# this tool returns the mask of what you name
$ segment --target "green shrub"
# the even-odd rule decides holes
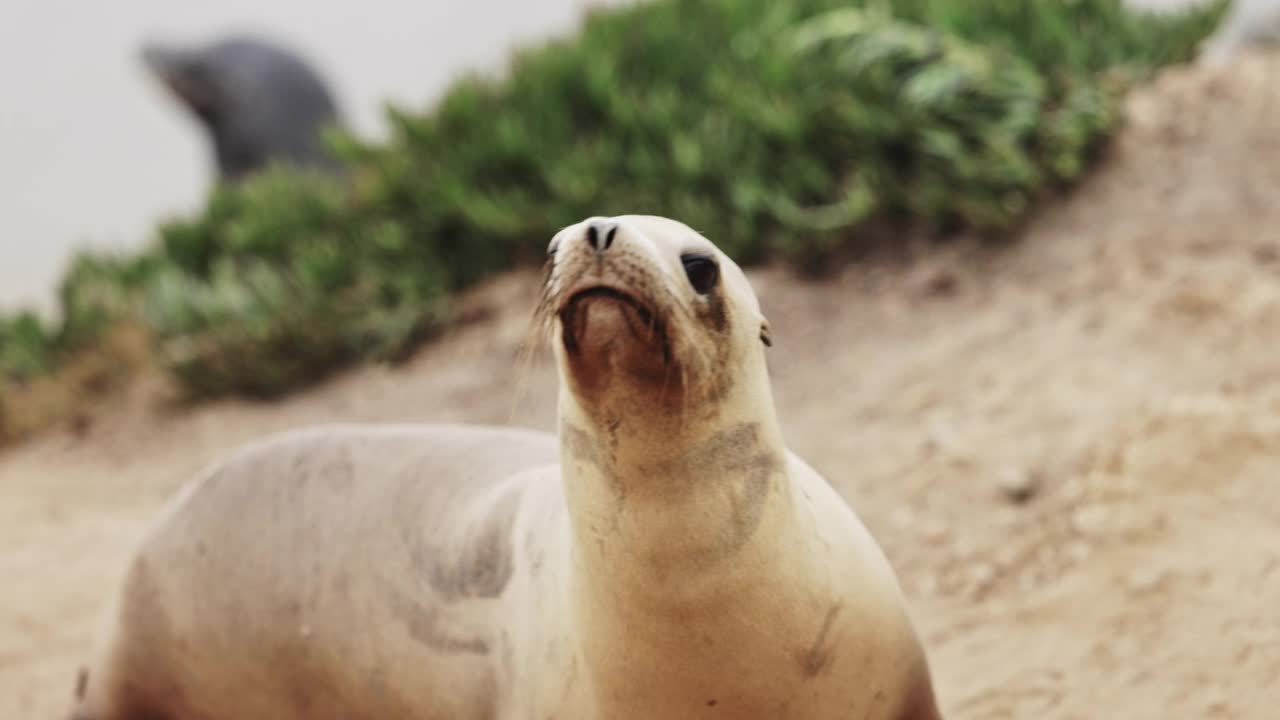
[[[140,307],[138,294],[150,281],[156,269],[165,265],[167,258],[163,255],[150,253],[133,256],[118,254],[82,252],[74,255],[59,287],[58,297],[63,314],[60,330],[55,338],[55,345],[61,353],[73,352],[92,344],[120,318],[136,315]]]
[[[79,264],[64,289],[64,302],[73,307],[63,339],[79,341],[141,298],[163,361],[193,395],[243,393],[268,396],[288,391],[362,358],[393,358],[448,321],[450,295],[493,272],[537,258],[556,229],[592,214],[653,213],[676,217],[698,228],[745,265],[773,257],[814,266],[867,237],[871,224],[891,220],[1001,232],[1020,220],[1044,190],[1077,180],[1118,119],[1117,98],[1128,82],[1162,65],[1188,59],[1221,17],[1225,5],[1163,17],[1133,15],[1116,0],[792,0],[657,0],[631,7],[593,12],[575,37],[518,52],[505,78],[464,77],[427,115],[391,109],[392,138],[380,146],[336,136],[333,143],[351,166],[349,184],[277,170],[215,192],[201,216],[165,225],[145,257],[128,263]]]
[[[0,381],[24,381],[36,376],[48,373],[54,367],[53,342],[48,330],[38,316],[31,312],[21,312],[12,317],[0,318]]]
[[[442,313],[448,290],[440,262],[421,249],[412,250],[400,224],[363,217],[333,182],[320,176],[296,176],[275,169],[254,178],[243,188],[217,190],[204,223],[168,225],[162,236],[166,253],[172,260],[153,275],[146,294],[146,319],[160,342],[161,358],[189,391],[202,396],[234,392],[267,397],[319,378],[327,371],[358,358],[391,358],[434,326]]]

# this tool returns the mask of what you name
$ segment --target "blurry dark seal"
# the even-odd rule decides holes
[[[296,53],[263,39],[237,35],[204,47],[182,48],[150,43],[141,51],[145,65],[198,121],[210,138],[220,180],[237,181],[274,163],[335,172],[339,167],[323,146],[322,135],[326,128],[342,126],[342,116],[336,100],[321,75]]]
[[[776,416],[764,352],[772,334],[744,273],[708,240],[681,223],[658,216],[587,219],[558,233],[549,247],[552,257],[538,316],[551,330],[560,378],[558,434],[463,425],[334,426],[292,431],[243,448],[213,468],[172,502],[135,552],[84,682],[75,718],[87,720],[694,720],[939,720],[929,669],[892,569],[865,526],[823,477],[787,448]]]

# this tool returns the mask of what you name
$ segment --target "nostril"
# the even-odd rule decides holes
[[[587,240],[590,246],[598,253],[602,253],[610,248],[614,240],[618,227],[616,223],[608,222],[591,222],[587,228]]]

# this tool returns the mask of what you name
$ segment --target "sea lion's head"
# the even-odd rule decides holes
[[[717,404],[747,379],[764,376],[764,348],[771,343],[769,325],[741,268],[705,237],[680,222],[656,216],[593,217],[559,231],[548,245],[549,268],[540,312],[553,323],[553,340],[563,382],[577,404],[598,422],[612,423],[623,417],[657,414],[689,420],[717,411]]]
[[[233,88],[229,87],[227,79],[205,60],[201,52],[148,43],[142,50],[141,57],[147,69],[193,114],[207,127],[216,128],[224,122],[232,104]]]
[[[212,142],[221,180],[236,181],[277,162],[336,172],[337,166],[324,144],[323,135],[327,128],[343,125],[339,109],[321,73],[299,55],[271,41],[247,36],[232,36],[202,47],[147,43],[140,54],[146,69],[200,122]]]

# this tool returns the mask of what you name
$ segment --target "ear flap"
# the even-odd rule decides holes
[[[766,347],[772,347],[773,344],[770,325],[767,319],[763,319],[761,324],[760,333],[760,339]]]

